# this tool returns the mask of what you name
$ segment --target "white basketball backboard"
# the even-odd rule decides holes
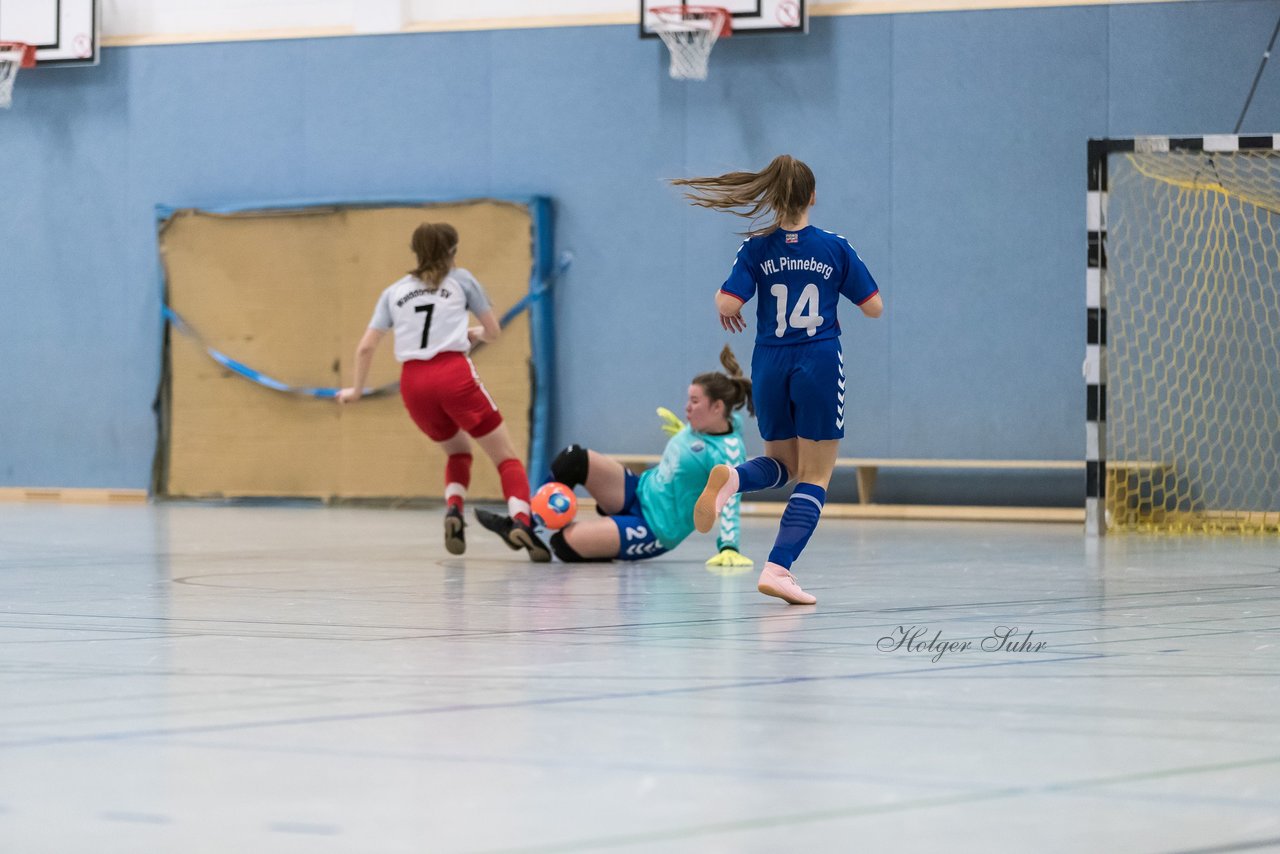
[[[99,33],[99,0],[0,0],[0,41],[18,41],[37,45],[37,61],[39,65],[90,65],[98,63],[100,42]]]
[[[654,7],[707,5],[723,7],[731,13],[733,35],[772,34],[804,34],[808,32],[808,12],[806,0],[710,0],[704,3],[690,2],[683,0],[641,0],[641,37],[658,37],[652,28],[655,19],[649,10]]]

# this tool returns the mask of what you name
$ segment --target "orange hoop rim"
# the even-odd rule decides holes
[[[649,13],[655,15],[660,23],[666,24],[685,19],[691,14],[715,21],[719,27],[716,35],[720,38],[732,36],[732,16],[728,9],[723,7],[707,5],[665,5],[649,7]]]
[[[14,51],[21,52],[22,56],[20,66],[24,68],[30,68],[36,66],[36,46],[22,42],[8,41],[0,41],[0,51]]]

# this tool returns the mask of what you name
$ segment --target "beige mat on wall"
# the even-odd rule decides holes
[[[350,383],[354,348],[368,324],[379,294],[415,264],[409,245],[414,227],[425,221],[447,221],[460,233],[458,264],[472,271],[485,288],[499,317],[527,293],[532,262],[532,223],[528,208],[514,203],[480,200],[446,205],[314,208],[222,214],[185,210],[175,212],[161,228],[160,245],[171,307],[209,346],[266,375],[293,386],[339,387]],[[256,384],[212,360],[200,342],[175,330],[169,336],[164,437],[156,489],[171,497],[288,496],[330,498],[434,498],[443,494],[443,453],[412,424],[397,393],[341,407],[333,401],[281,393]],[[527,458],[531,396],[528,312],[513,319],[498,342],[481,348],[473,357],[481,378],[499,406],[521,458]],[[476,447],[471,497],[501,498],[500,485],[492,465]],[[376,356],[368,385],[376,387],[397,381],[399,372],[388,335]]]

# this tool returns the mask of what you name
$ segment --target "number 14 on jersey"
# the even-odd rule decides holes
[[[819,313],[819,290],[816,284],[809,283],[803,288],[788,318],[787,310],[789,291],[787,285],[779,283],[770,286],[770,293],[776,300],[776,311],[777,325],[775,336],[781,338],[788,332],[788,323],[790,328],[805,329],[808,336],[813,336],[825,320]]]

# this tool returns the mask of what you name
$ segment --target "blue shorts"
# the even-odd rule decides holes
[[[752,394],[761,436],[766,442],[798,438],[818,441],[844,438],[845,376],[840,338],[834,337],[810,343],[774,346],[756,346],[752,358]]]
[[[615,559],[627,561],[643,560],[663,554],[669,550],[660,544],[649,522],[645,519],[643,509],[637,490],[639,476],[628,470],[625,473],[624,496],[624,504],[621,510],[609,516],[618,527],[620,542],[619,551]]]

